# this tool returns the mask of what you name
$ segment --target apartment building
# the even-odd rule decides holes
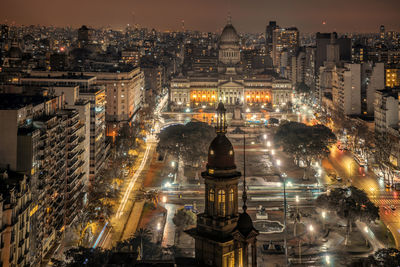
[[[0,167],[9,169],[28,176],[32,195],[32,208],[29,213],[30,225],[30,245],[29,250],[32,264],[39,262],[74,219],[81,206],[85,174],[84,165],[85,135],[84,126],[79,123],[79,111],[72,109],[65,109],[63,96],[48,95],[45,90],[42,95],[16,94],[2,94],[0,102],[0,153]]]
[[[387,133],[389,128],[397,129],[399,120],[399,106],[398,93],[396,93],[386,89],[387,90],[377,90],[375,93],[374,114],[375,132],[380,134]]]
[[[27,266],[31,265],[30,246],[30,214],[32,201],[32,197],[29,184],[27,180],[27,176],[23,174],[13,172],[9,170],[0,170],[0,235],[1,239],[0,258],[3,267],[20,266]]]
[[[108,153],[110,145],[106,141],[106,93],[105,86],[98,85],[97,81],[97,77],[91,75],[62,72],[43,72],[40,71],[31,73],[30,77],[25,77],[20,80],[21,85],[36,86],[45,87],[51,92],[57,95],[63,95],[66,103],[66,107],[79,110],[81,123],[85,124],[87,129],[89,129],[89,142],[90,147],[89,152],[89,180],[93,180],[97,174],[102,168]],[[88,122],[87,113],[90,117]],[[89,102],[89,107],[85,104]],[[88,131],[86,131],[86,136],[88,135]],[[79,90],[76,89],[78,85]]]

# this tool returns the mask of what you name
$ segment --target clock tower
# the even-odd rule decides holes
[[[246,212],[239,214],[238,209],[238,184],[241,174],[236,168],[234,157],[234,150],[232,144],[226,136],[226,110],[223,104],[219,103],[217,111],[216,131],[217,135],[210,145],[208,153],[208,162],[205,171],[201,173],[205,184],[205,211],[197,216],[197,227],[186,231],[195,238],[195,249],[196,259],[200,266],[243,267],[248,267],[248,262],[247,244],[249,234],[253,237],[250,241],[255,243],[255,237],[258,233],[254,228],[250,217]],[[252,266],[256,266],[256,260],[252,259]]]

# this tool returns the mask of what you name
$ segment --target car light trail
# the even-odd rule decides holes
[[[108,224],[108,223],[107,221],[103,228],[95,242],[95,243],[92,248],[94,248],[92,249],[96,248],[102,236],[103,235],[106,228]]]
[[[150,151],[151,145],[147,145],[146,150],[143,157],[142,161],[139,167],[135,173],[132,177],[129,184],[128,188],[125,193],[123,198],[117,211],[116,216],[117,219],[121,217],[123,213],[123,209],[124,209],[126,204],[128,200],[133,187],[136,182],[137,179],[141,173],[147,161],[148,156]]]

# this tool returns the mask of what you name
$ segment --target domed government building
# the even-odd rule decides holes
[[[280,105],[291,101],[291,97],[292,87],[290,81],[271,74],[243,71],[243,64],[240,41],[240,37],[231,22],[229,20],[218,40],[218,56],[217,71],[207,72],[194,71],[185,76],[181,75],[171,80],[170,97],[170,101],[179,107],[185,108],[188,107],[194,108],[204,106],[216,108],[218,103],[222,101],[228,109],[232,105],[252,106],[259,107],[267,105],[272,106]]]
[[[195,254],[197,266],[240,267],[257,266],[257,254],[256,239],[258,232],[253,226],[253,222],[247,211],[246,202],[247,198],[245,178],[243,184],[243,208],[240,214],[238,210],[238,182],[242,175],[236,168],[235,161],[234,150],[232,144],[226,136],[226,110],[222,102],[219,102],[217,111],[216,131],[217,135],[210,145],[208,152],[208,162],[205,170],[202,174],[205,185],[205,208],[204,212],[197,215],[197,226],[187,231],[186,232],[195,238]]]

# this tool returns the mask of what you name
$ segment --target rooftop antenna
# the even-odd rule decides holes
[[[243,133],[243,165],[244,163],[243,172],[243,192],[242,196],[243,204],[243,212],[245,213],[247,209],[247,204],[246,206],[247,198],[246,180],[246,160],[245,156],[246,142],[245,133]]]

